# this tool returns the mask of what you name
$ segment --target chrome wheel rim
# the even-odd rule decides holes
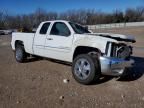
[[[91,67],[89,61],[83,58],[82,58],[78,60],[77,60],[74,67],[74,72],[77,77],[82,80],[84,80],[88,78],[90,74],[91,70]]]

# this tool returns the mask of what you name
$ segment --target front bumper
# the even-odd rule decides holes
[[[118,76],[122,75],[125,69],[125,68],[132,67],[133,63],[134,65],[134,60],[130,59],[132,60],[126,60],[118,58],[106,57],[101,56],[100,59],[101,72],[103,75],[107,75]]]

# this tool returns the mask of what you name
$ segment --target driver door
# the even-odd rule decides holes
[[[60,60],[69,61],[70,57],[69,59],[70,55],[72,46],[73,36],[70,30],[69,29],[67,24],[63,22],[55,22],[52,26],[50,33],[47,36],[45,44],[45,55],[49,56],[48,57]]]

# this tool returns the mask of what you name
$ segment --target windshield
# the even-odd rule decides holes
[[[78,34],[90,33],[87,29],[77,24],[70,22],[69,23],[72,27],[74,31]]]

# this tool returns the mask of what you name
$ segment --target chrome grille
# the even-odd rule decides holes
[[[130,46],[125,45],[127,44],[118,44],[110,42],[108,42],[106,50],[106,55],[112,57],[116,57],[125,59],[129,59],[129,58],[132,53],[132,47]]]

